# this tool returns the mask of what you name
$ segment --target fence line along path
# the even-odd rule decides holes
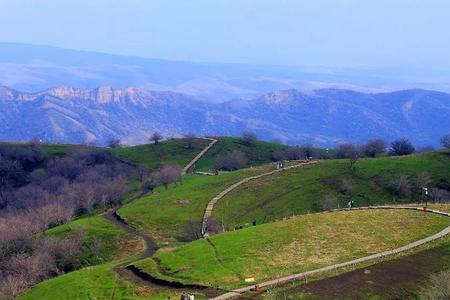
[[[389,250],[346,262],[332,265],[325,267],[313,270],[295,274],[264,282],[257,284],[261,288],[274,286],[284,284],[296,280],[305,278],[309,276],[327,272],[373,260],[379,259],[384,257],[393,255],[408,251],[417,247],[446,236],[450,234],[450,226],[437,233],[422,239],[392,250]],[[252,285],[233,290],[217,297],[211,298],[211,300],[222,300],[231,299],[239,296],[243,293],[253,290],[256,285]],[[367,209],[395,209],[418,210],[423,210],[423,207],[409,207],[387,206],[377,206],[373,207],[366,207],[350,210]],[[450,213],[430,209],[426,212],[438,214],[450,217]]]
[[[222,198],[227,194],[241,185],[248,182],[262,177],[269,176],[273,174],[287,170],[317,163],[317,161],[305,161],[307,162],[302,162],[295,165],[289,166],[284,168],[276,169],[272,171],[249,177],[245,178],[238,182],[230,186],[221,192],[209,201],[205,210],[204,215],[202,220],[201,235],[205,238],[209,236],[208,231],[207,225],[210,218],[215,204]]]
[[[207,152],[210,148],[214,146],[214,144],[219,140],[212,138],[206,138],[206,137],[202,139],[210,140],[211,141],[207,147],[206,147],[193,159],[184,167],[182,171],[182,175],[185,175],[194,164]]]

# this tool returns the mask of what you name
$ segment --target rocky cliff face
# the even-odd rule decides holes
[[[239,135],[246,130],[255,131],[260,138],[270,140],[278,137],[291,144],[310,143],[321,145],[332,145],[341,141],[363,142],[372,137],[380,137],[390,140],[400,137],[407,137],[417,144],[438,145],[439,138],[450,130],[450,94],[419,90],[412,90],[389,93],[367,94],[343,90],[320,90],[307,94],[295,90],[275,91],[251,101],[232,101],[220,104],[206,103],[181,94],[170,92],[156,92],[132,87],[120,89],[114,89],[108,86],[91,89],[82,89],[70,87],[59,87],[36,93],[22,93],[0,85],[0,140],[27,140],[33,138],[38,138],[50,141],[71,142],[103,142],[112,137],[119,137],[130,143],[144,142],[149,134],[156,129],[167,136],[193,132],[199,135]]]
[[[142,104],[149,101],[155,97],[152,92],[142,89],[131,87],[120,89],[114,89],[110,86],[103,86],[93,89],[83,89],[64,86],[65,87],[57,87],[35,94],[38,95],[49,95],[63,99],[83,99],[87,101],[93,101],[101,104],[112,103],[118,103],[128,101],[136,104],[140,103]]]

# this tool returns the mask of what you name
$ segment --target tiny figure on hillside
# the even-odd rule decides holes
[[[256,226],[256,221],[253,221],[252,224],[254,226]]]
[[[348,203],[348,207],[349,209],[354,208],[354,201],[352,200],[351,199]]]
[[[195,296],[191,294],[182,294],[180,300],[195,300]]]

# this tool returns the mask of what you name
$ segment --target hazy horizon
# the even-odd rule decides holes
[[[94,1],[69,1],[1,0],[0,5],[0,42],[5,42],[46,45],[70,49],[180,61],[295,66],[316,68],[383,69],[405,69],[444,70],[450,66],[450,58],[447,54],[450,44],[447,30],[450,26],[450,3],[440,0],[429,1],[383,0],[369,3],[351,0],[319,1],[313,3],[289,0],[283,1],[266,0],[233,2],[224,0],[214,1],[144,1],[140,0],[111,2],[106,0]]]

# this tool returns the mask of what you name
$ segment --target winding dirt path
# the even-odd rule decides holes
[[[256,284],[261,288],[262,288],[280,285],[296,280],[305,278],[309,276],[332,271],[342,268],[374,260],[408,251],[417,247],[446,236],[450,234],[450,225],[441,231],[433,235],[392,250],[389,250],[346,262],[332,265],[325,267],[305,272],[295,274],[264,282]],[[255,288],[255,284],[245,287],[233,290],[219,296],[209,299],[214,300],[220,300],[231,299],[239,296],[243,293],[250,291]],[[417,210],[423,210],[423,207],[410,207],[388,206],[375,206],[373,207],[367,207],[355,208],[351,210],[372,209],[394,209]],[[429,209],[428,208],[427,213],[433,213],[450,217],[450,213],[442,212],[437,210]]]
[[[133,227],[127,224],[124,219],[117,214],[117,210],[121,207],[118,207],[106,213],[104,217],[127,233],[138,237],[144,241],[145,249],[140,256],[140,259],[150,258],[155,254],[158,249],[157,242],[150,236],[137,230]],[[143,285],[160,287],[165,285],[153,281],[146,277],[136,270],[128,266],[117,266],[113,268],[118,274],[124,276],[137,283]],[[211,138],[203,138],[212,141],[206,147],[183,168],[182,175],[185,175],[189,170],[218,140]],[[216,295],[218,294],[217,290],[207,288],[201,291],[207,295]],[[175,287],[179,289],[186,289],[183,287]]]
[[[124,219],[120,217],[117,213],[118,208],[117,208],[105,214],[105,217],[111,222],[123,230],[128,233],[136,236],[140,238],[144,241],[145,245],[145,251],[142,253],[141,258],[142,259],[150,257],[154,255],[158,249],[156,241],[151,237],[137,230],[126,223]],[[183,168],[182,174],[184,175],[213,145],[219,140],[211,138],[202,138],[211,141],[207,146]]]
[[[103,215],[112,223],[127,233],[138,237],[144,241],[145,245],[145,251],[141,254],[140,258],[142,259],[150,257],[155,254],[158,248],[156,241],[151,237],[145,234],[138,231],[134,228],[130,226],[116,213],[117,209],[115,209]]]

